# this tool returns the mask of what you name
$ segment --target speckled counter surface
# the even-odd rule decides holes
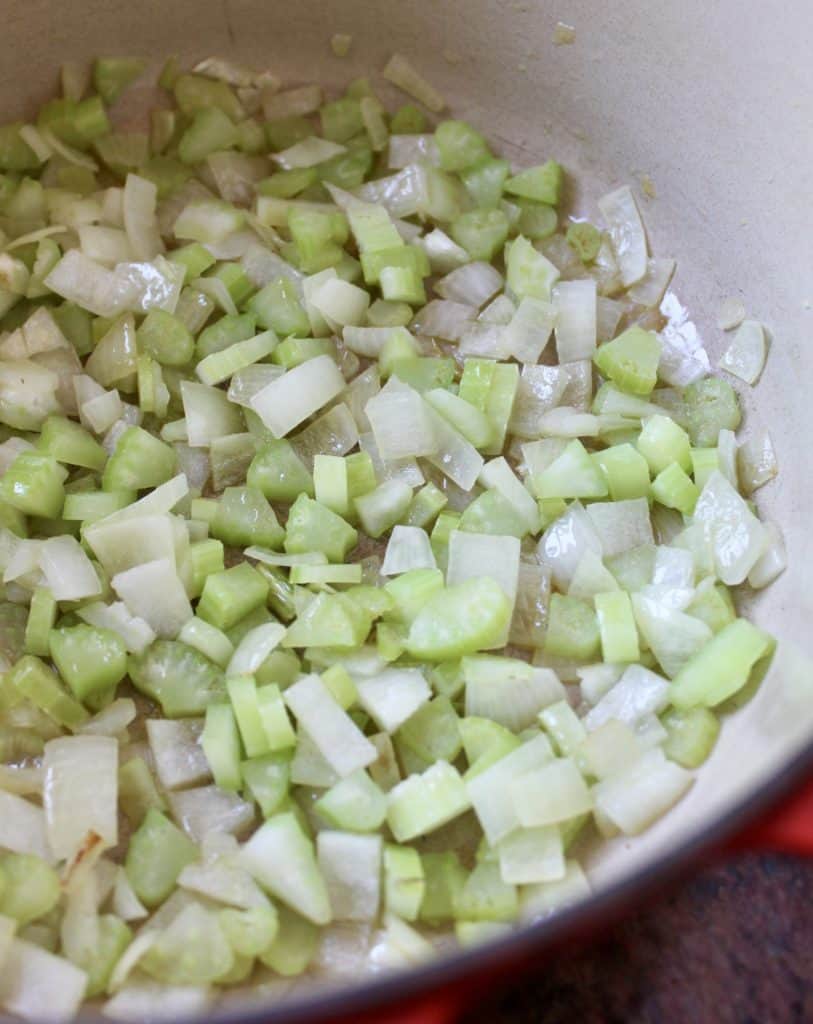
[[[705,869],[681,888],[609,932],[607,938],[584,953],[543,965],[537,976],[479,1006],[477,1012],[467,1015],[464,1024],[811,1024],[813,1020],[813,864],[787,857],[749,856]]]

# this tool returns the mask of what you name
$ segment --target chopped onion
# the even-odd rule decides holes
[[[145,261],[151,260],[163,250],[156,217],[157,189],[155,183],[130,172],[125,181],[123,197],[123,219],[128,240],[135,259]]]
[[[742,300],[736,297],[729,297],[722,302],[717,315],[717,326],[723,330],[731,330],[740,326],[746,316],[746,309]]]
[[[380,571],[382,576],[393,576],[416,569],[436,568],[436,562],[427,533],[423,529],[412,526],[396,525],[392,530],[387,546],[384,561]]]
[[[360,704],[373,719],[382,731],[392,734],[431,698],[431,690],[423,675],[418,669],[406,668],[388,668],[371,677],[356,680]]]
[[[416,164],[410,164],[395,174],[369,182],[356,189],[357,198],[371,204],[383,206],[391,216],[398,218],[413,216],[422,213],[428,203],[426,175],[422,167]]]
[[[522,369],[516,397],[509,425],[510,432],[523,438],[535,438],[540,436],[540,421],[542,416],[556,407],[564,393],[568,379],[562,368],[540,365],[525,364]]]
[[[347,151],[345,146],[314,136],[310,136],[286,149],[274,154],[273,159],[284,169],[307,168],[321,163]]]
[[[647,272],[648,252],[645,231],[631,188],[624,186],[598,200],[598,206],[607,225],[612,245],[621,273],[621,279],[624,286],[628,287],[643,279]]]
[[[738,479],[745,494],[751,494],[777,476],[779,469],[772,440],[767,431],[752,428],[751,432],[736,452],[736,464],[734,480],[728,477],[730,483],[735,483]]]
[[[754,563],[747,577],[749,585],[755,589],[763,588],[775,580],[787,568],[787,556],[784,537],[779,527],[774,523],[768,521],[765,525],[766,537],[766,545],[758,560]]]
[[[42,808],[14,794],[0,788],[0,849],[10,850],[17,853],[34,855],[50,863],[54,860],[46,834],[46,820]]]
[[[588,713],[583,720],[587,729],[591,732],[611,719],[615,719],[634,727],[644,716],[663,711],[669,701],[669,683],[662,677],[640,665],[634,664],[626,668],[622,676]]]
[[[169,790],[194,785],[208,780],[211,776],[209,765],[200,742],[202,723],[199,719],[185,719],[176,721],[156,719],[147,721],[147,736],[158,776],[164,788]]]
[[[557,351],[560,363],[565,363],[591,358],[596,348],[597,327],[596,310],[596,286],[593,280],[579,280],[577,281],[561,281],[553,288],[553,302],[555,309],[555,328]]]
[[[561,590],[567,590],[575,572],[585,552],[590,549],[598,555],[602,555],[602,541],[590,517],[580,503],[576,501],[571,504],[566,512],[549,526],[538,543],[537,554],[540,563],[550,570],[554,582]]]
[[[409,134],[407,135],[391,135],[389,139],[388,158],[388,167],[395,169],[402,169],[411,164],[417,164],[423,161],[437,167],[440,163],[440,157],[434,134]]]
[[[479,261],[467,264],[449,273],[434,284],[435,290],[442,298],[478,308],[482,308],[503,286],[503,277],[491,264]]]
[[[375,761],[377,757],[377,751],[333,698],[330,692],[315,674],[303,678],[284,691],[285,701],[300,724],[307,732],[331,767],[342,777]]]
[[[244,835],[255,822],[254,804],[240,798],[237,794],[224,791],[215,785],[170,792],[168,796],[174,818],[192,840],[199,843],[216,834]]]
[[[130,698],[119,698],[110,704],[78,729],[81,734],[116,737],[125,732],[128,726],[136,719],[136,705]]]
[[[738,329],[731,343],[719,361],[719,367],[753,386],[761,375],[767,356],[767,344],[763,325],[755,320],[744,320]]]
[[[47,1020],[56,1024],[68,1023],[76,1014],[84,996],[88,978],[85,972],[64,958],[56,955],[30,942],[15,938],[11,942],[0,973],[0,1004],[10,1013],[32,1022]]]
[[[285,627],[278,623],[266,623],[248,631],[236,648],[228,664],[227,673],[230,676],[255,673],[273,650],[278,646],[285,634]]]
[[[713,548],[716,573],[721,581],[729,585],[742,583],[763,552],[766,542],[765,528],[749,509],[748,505],[719,471],[715,471],[708,479],[697,502],[694,513],[694,521],[702,525]]]
[[[344,380],[334,361],[327,355],[320,355],[301,364],[269,384],[254,396],[251,406],[275,437],[283,437],[342,391],[345,386]]]
[[[39,558],[40,566],[54,598],[59,601],[71,601],[94,596],[101,593],[101,584],[90,560],[74,537],[66,536],[51,537],[43,543]]]
[[[417,392],[393,377],[381,391],[366,403],[365,412],[370,422],[380,456],[384,461],[397,460],[409,457],[434,455],[440,449],[437,421],[439,417],[433,417],[432,411]]]
[[[482,469],[484,461],[478,450],[425,402],[423,404],[436,440],[436,452],[427,457],[430,462],[463,491],[471,491]]]
[[[419,244],[427,254],[434,273],[447,274],[469,262],[469,256],[466,250],[455,242],[443,231],[439,228],[435,228],[420,239]]]
[[[44,284],[53,292],[98,316],[113,317],[130,308],[135,304],[138,292],[135,282],[127,279],[89,259],[77,248],[67,252],[45,279]]]
[[[333,919],[341,921],[371,921],[375,919],[379,910],[382,849],[382,838],[378,835],[365,836],[342,832],[325,830],[319,833],[317,840],[318,863],[328,889]]]
[[[140,1024],[145,1020],[174,1021],[203,1014],[209,1007],[212,1001],[212,992],[206,986],[171,986],[141,977],[137,980],[121,988],[101,1007],[104,1015],[113,1019]],[[154,944],[154,937],[149,944]]]
[[[637,835],[668,810],[682,797],[693,781],[690,773],[665,757],[663,751],[657,748],[645,753],[634,763],[617,774],[601,781],[592,789],[597,811],[626,835]]]
[[[432,300],[419,311],[410,326],[418,334],[450,341],[459,341],[477,317],[477,311],[475,307],[448,300]]]
[[[118,742],[111,737],[87,735],[54,739],[45,744],[43,766],[44,772],[43,801],[49,845],[57,859],[72,860],[90,835],[98,836],[107,848],[115,846],[118,840]]]
[[[414,488],[420,486],[425,482],[425,478],[416,459],[409,457],[387,460],[383,460],[377,446],[374,434],[370,432],[361,434],[359,438],[360,449],[368,454],[372,460],[376,478],[380,481],[398,480]]]
[[[132,614],[145,620],[159,637],[173,638],[193,615],[192,608],[183,585],[179,577],[173,560],[163,558],[140,564],[114,576],[111,581],[112,588],[124,602]]]
[[[676,262],[671,259],[649,259],[645,276],[629,288],[627,294],[629,299],[638,304],[656,310],[660,305],[676,269]]]

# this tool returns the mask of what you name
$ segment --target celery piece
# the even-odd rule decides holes
[[[426,529],[432,524],[448,503],[448,498],[433,483],[428,483],[414,495],[404,520],[404,524]]]
[[[397,842],[402,843],[434,831],[465,812],[471,806],[466,787],[456,769],[445,761],[438,761],[420,775],[413,775],[393,788],[387,796],[387,822]]]
[[[140,427],[133,426],[126,429],[119,438],[116,448],[107,463],[102,478],[102,486],[105,491],[140,490],[156,487],[172,478],[176,473],[177,459],[175,450]]]
[[[281,546],[286,534],[278,522],[274,512],[259,489],[255,487],[227,487],[218,501],[215,514],[209,525],[211,534],[228,545],[244,547],[254,543],[274,550]]]
[[[56,618],[57,604],[50,590],[46,587],[37,587],[33,592],[29,608],[28,620],[26,624],[24,650],[28,654],[46,657],[50,654],[49,637]]]
[[[702,490],[712,473],[721,468],[717,446],[708,448],[691,448],[692,474],[696,488]]]
[[[322,134],[324,138],[337,143],[345,143],[364,130],[359,101],[354,98],[346,96],[323,105],[320,110],[320,115]]]
[[[526,523],[507,499],[498,490],[489,490],[484,492],[471,502],[464,511],[457,529],[469,532],[506,536],[524,537],[529,531]]]
[[[241,772],[244,783],[253,799],[259,804],[263,817],[268,818],[279,810],[289,791],[291,752],[279,752],[265,755],[261,757],[243,761],[241,765]]]
[[[225,632],[255,608],[265,603],[269,587],[267,582],[259,572],[247,563],[243,562],[231,568],[209,575],[206,579],[197,610],[198,616]]]
[[[375,327],[406,327],[413,319],[412,309],[405,303],[390,302],[383,299],[377,299],[369,306],[367,313],[368,325]]]
[[[304,273],[313,274],[332,266],[340,260],[342,253],[341,247],[346,237],[346,228],[343,222],[339,225],[331,213],[292,204],[288,212],[287,225],[297,249],[299,267]]]
[[[434,925],[454,919],[456,905],[467,878],[467,873],[456,853],[449,851],[438,853],[424,853],[421,858],[424,880],[424,892],[419,911],[420,920]]]
[[[133,757],[120,766],[118,777],[119,803],[122,810],[134,828],[138,828],[149,810],[153,808],[163,812],[167,807],[156,786],[155,780],[145,760],[140,757]]]
[[[539,713],[540,724],[550,737],[557,753],[561,756],[569,756],[575,754],[587,737],[587,733],[581,720],[565,699],[549,705]]]
[[[610,498],[614,501],[631,499],[648,496],[650,487],[650,477],[648,463],[632,444],[626,443],[612,446],[601,451],[592,453],[591,457],[600,468],[606,480]]]
[[[434,134],[440,158],[440,167],[446,171],[461,171],[491,156],[486,141],[482,135],[464,121],[447,120],[440,123],[437,127]]]
[[[657,369],[661,351],[661,342],[654,332],[645,330],[637,326],[632,326],[614,339],[599,346],[593,357],[593,362],[601,374],[612,381],[623,391],[645,396],[650,394],[657,382]]]
[[[453,359],[441,357],[410,357],[394,359],[390,365],[391,374],[421,393],[433,390],[446,388],[452,385],[454,380],[456,367]]]
[[[226,698],[223,673],[220,668],[196,650],[178,641],[158,640],[140,655],[131,655],[128,660],[128,672],[133,685],[142,693],[159,703],[165,716],[171,718],[202,714],[208,705]]]
[[[154,908],[164,901],[171,893],[183,868],[197,859],[198,851],[193,842],[158,810],[150,808],[140,826],[131,837],[125,861],[125,869],[129,882],[139,900],[148,908]]]
[[[506,242],[509,230],[508,218],[502,210],[495,209],[469,211],[463,214],[453,222],[450,228],[451,237],[468,252],[472,260],[484,260],[490,262]]]
[[[5,884],[0,887],[0,913],[13,918],[20,928],[46,915],[58,904],[60,897],[60,881],[55,871],[38,856],[14,852],[0,852],[0,876]]]
[[[254,312],[250,311],[242,314],[223,316],[213,324],[205,328],[198,337],[195,346],[195,353],[198,359],[202,359],[207,356],[225,349],[236,343],[250,339],[254,336],[257,319]]]
[[[216,260],[204,246],[198,242],[192,242],[171,251],[168,257],[169,261],[185,268],[185,280],[191,280],[201,276],[215,264]],[[148,321],[155,311],[151,311],[148,315]],[[172,314],[165,314],[166,317]]]
[[[278,920],[276,908],[271,903],[240,910],[231,908],[221,910],[218,915],[218,921],[225,936],[235,953],[252,958],[261,954],[270,946],[276,937],[278,929]]]
[[[383,298],[388,301],[401,302],[413,305],[423,305],[426,301],[425,289],[421,277],[417,271],[409,267],[398,267],[390,265],[382,268],[379,275],[380,285]]]
[[[237,124],[238,139],[237,148],[243,153],[251,155],[259,155],[265,153],[267,149],[267,145],[265,133],[261,124],[252,118],[247,118]]]
[[[51,314],[62,332],[74,348],[79,356],[85,356],[92,350],[93,344],[91,333],[91,315],[85,310],[71,302],[65,302],[60,305],[51,309]]]
[[[27,450],[20,453],[5,472],[0,482],[0,498],[24,514],[53,519],[60,517],[64,500],[64,479],[66,472],[52,456],[31,450]]]
[[[531,200],[518,198],[514,201],[519,207],[520,211],[518,227],[521,234],[534,241],[542,240],[548,238],[555,233],[558,225],[558,214],[554,207]]]
[[[372,618],[360,606],[342,594],[323,594],[318,595],[309,603],[290,627],[282,643],[283,647],[323,647],[352,648],[364,643],[372,624]]]
[[[412,104],[405,104],[395,111],[390,120],[390,129],[392,134],[420,134],[426,130],[426,116],[421,109]]]
[[[195,112],[189,125],[178,140],[178,157],[186,164],[200,164],[213,153],[220,153],[237,145],[240,138],[237,127],[225,114],[214,106]]]
[[[332,562],[342,562],[358,541],[357,531],[338,515],[325,506],[308,497],[306,493],[300,493],[290,510],[286,527],[285,550],[290,554],[317,551],[322,551]]]
[[[253,459],[247,473],[247,482],[249,486],[258,490],[270,501],[294,502],[302,496],[312,496],[314,492],[314,484],[311,475],[287,439],[267,441]]]
[[[724,584],[718,584],[713,587],[697,592],[686,612],[704,622],[711,628],[712,632],[717,633],[736,618],[736,613],[730,593]]]
[[[427,603],[444,590],[443,575],[438,569],[413,569],[385,583],[384,590],[393,602],[392,609],[384,615],[400,623],[411,624]]]
[[[234,647],[226,635],[211,625],[195,617],[185,624],[178,637],[179,641],[188,645],[199,651],[222,668],[226,666],[234,653]]]
[[[63,417],[50,416],[43,423],[38,444],[41,450],[59,462],[73,466],[78,466],[99,471],[103,469],[107,459],[107,452],[85,429],[78,424]]]
[[[697,706],[714,707],[735,694],[745,686],[756,663],[772,653],[775,642],[770,636],[744,619],[736,619],[714,635],[712,639],[686,662],[672,681],[670,688],[670,699],[678,710],[686,710]]]
[[[589,222],[574,222],[569,225],[565,236],[568,244],[583,263],[588,264],[595,260],[599,252],[602,241],[601,231]]]
[[[687,427],[692,444],[697,447],[711,447],[716,445],[720,431],[724,429],[736,431],[741,421],[741,412],[736,393],[728,382],[719,377],[710,377],[691,383],[685,388],[683,396],[685,404]]]
[[[50,654],[62,677],[77,698],[84,702],[114,688],[127,672],[127,657],[124,643],[119,634],[110,630],[81,624],[74,626],[52,630],[50,636]]]
[[[603,660],[608,663],[618,663],[639,661],[640,655],[638,635],[629,595],[624,590],[595,594],[594,601],[600,637]]]
[[[387,797],[362,768],[342,779],[315,802],[314,809],[322,818],[335,828],[351,832],[367,833],[378,831],[386,818],[387,808]]]
[[[416,246],[407,246],[402,244],[387,248],[365,249],[361,255],[361,263],[365,284],[379,284],[381,272],[387,267],[412,270],[419,278],[427,277],[430,272],[430,266],[425,251]],[[396,300],[388,299],[385,295],[385,301],[402,301],[407,304],[410,300]]]
[[[323,354],[335,356],[336,348],[333,339],[327,338],[301,338],[289,337],[279,344],[274,351],[272,361],[288,370],[300,365],[310,359]]]
[[[505,184],[505,191],[510,194],[555,206],[559,203],[563,180],[563,174],[561,166],[553,160],[548,160],[545,164],[532,167],[520,172],[507,180]]]
[[[417,919],[425,896],[426,886],[423,863],[417,851],[411,848],[388,843],[384,848],[383,855],[384,885],[384,901],[387,912],[403,920],[412,921]]]
[[[455,659],[489,646],[502,635],[510,620],[511,604],[499,585],[488,577],[470,579],[461,584],[447,588],[430,599],[411,623],[406,649],[414,656],[433,661]]]
[[[278,910],[278,930],[276,938],[260,956],[261,962],[283,977],[291,977],[302,974],[307,968],[318,952],[320,940],[320,930],[316,925],[282,905]]]
[[[280,691],[280,686],[275,683],[268,683],[257,690],[257,706],[263,733],[264,749],[268,749],[274,753],[294,747],[296,743],[296,736],[287,713],[286,707]],[[282,657],[286,652],[276,652],[278,657]]]
[[[276,281],[272,281],[254,295],[248,302],[248,308],[256,317],[258,324],[264,328],[273,330],[281,337],[307,334],[310,330],[310,321],[299,300],[298,293],[292,281],[283,278]]]
[[[350,587],[345,593],[345,596],[354,602],[373,618],[378,618],[391,612],[396,605],[389,593],[379,587],[365,584]]]
[[[318,170],[314,167],[308,167],[277,171],[269,177],[257,183],[257,191],[259,195],[268,195],[280,198],[292,198],[318,181]]]
[[[533,474],[531,480],[533,492],[540,499],[562,498],[567,499],[605,497],[608,493],[608,485],[604,476],[582,444],[578,439],[573,439],[564,450],[542,473]]]
[[[378,538],[403,518],[407,512],[412,499],[412,490],[407,484],[397,480],[388,480],[378,485],[374,490],[355,499],[355,509],[365,533],[370,537]],[[342,557],[346,557],[346,550]]]
[[[322,681],[338,704],[346,711],[357,702],[358,694],[356,686],[351,676],[342,665],[336,664],[327,669],[322,675]]]
[[[519,367],[515,364],[495,363],[484,410],[491,425],[492,436],[490,444],[484,449],[484,453],[490,455],[498,455],[502,452],[519,384]]]
[[[227,704],[211,704],[206,708],[205,724],[200,741],[217,786],[228,791],[240,791],[242,779],[240,768],[241,754],[240,738],[235,714],[231,706]]]
[[[139,349],[149,354],[163,366],[184,366],[190,362],[195,352],[195,343],[191,333],[179,319],[166,311],[152,308],[147,314],[136,332]]]
[[[160,932],[139,961],[139,969],[160,982],[173,985],[203,985],[230,974],[235,964],[235,956],[213,912],[198,902],[192,902],[183,907]]]
[[[671,709],[662,716],[661,722],[667,731],[667,737],[663,744],[664,753],[672,760],[689,769],[698,768],[709,756],[715,744],[720,728],[719,720],[713,712],[704,707],[695,707],[687,710]]]
[[[75,728],[84,723],[89,716],[84,707],[65,691],[55,673],[38,658],[30,655],[25,655],[9,670],[5,677],[6,685],[15,689],[59,724],[69,728]]]
[[[457,894],[454,904],[455,917],[461,920],[478,922],[491,921],[512,921],[516,919],[518,912],[517,888],[503,881],[499,864],[485,861],[477,864]]]
[[[327,924],[331,918],[330,902],[326,886],[316,862],[313,845],[302,830],[293,813],[283,813],[273,817],[260,827],[242,848],[238,856],[238,864],[248,870],[267,891],[315,924]]]
[[[652,473],[657,475],[674,462],[687,473],[691,471],[691,447],[689,436],[674,420],[664,415],[654,415],[645,422],[637,442],[637,449],[646,459]]]
[[[239,263],[226,261],[218,263],[206,276],[207,280],[212,279],[220,281],[224,284],[235,305],[240,306],[256,291],[254,286]]]
[[[498,205],[502,196],[504,184],[510,173],[510,166],[507,160],[496,158],[489,155],[483,157],[460,172],[461,179],[477,208],[481,210],[494,210]],[[462,246],[466,243],[460,242]]]
[[[189,580],[188,585],[189,596],[193,598],[201,595],[205,579],[210,573],[222,571],[224,567],[224,550],[222,542],[212,539],[208,539],[191,544],[188,553]]]
[[[133,938],[132,931],[124,921],[112,914],[102,914],[98,921],[98,942],[92,954],[86,953],[79,964],[88,976],[85,998],[92,998],[104,992],[107,988],[114,969],[125,950],[130,944]]]
[[[193,115],[196,111],[217,108],[235,122],[244,119],[245,111],[234,93],[225,82],[200,75],[182,74],[174,82],[173,89],[178,106],[182,113],[188,116]]]
[[[593,608],[587,603],[579,599],[553,593],[550,600],[547,631],[544,650],[549,655],[588,663],[596,658],[600,649],[600,636],[597,618]]]
[[[519,299],[528,296],[550,302],[552,287],[560,277],[558,269],[523,236],[518,236],[513,242],[509,242],[505,248],[506,278],[509,287]]]
[[[255,679],[250,675],[239,675],[227,679],[226,686],[233,713],[247,757],[251,758],[266,754],[270,749],[259,705],[258,694]],[[209,710],[207,708],[207,724]]]
[[[685,515],[692,515],[700,493],[698,488],[692,480],[677,463],[673,462],[659,473],[653,481],[651,491],[653,498],[665,507],[675,509]]]
[[[266,122],[264,126],[267,140],[271,149],[277,151],[284,150],[314,134],[313,123],[305,116],[292,116]]]
[[[18,133],[23,124],[15,123],[0,126],[0,171],[21,172],[37,169],[41,163],[39,158]]]
[[[458,716],[450,699],[446,696],[437,696],[417,710],[398,730],[397,737],[399,744],[408,748],[427,763],[433,763],[438,760],[453,762],[460,752],[462,743]]]
[[[113,57],[103,58],[99,57],[94,63],[93,70],[93,86],[107,105],[113,104],[124,91],[130,85],[142,74],[146,67],[146,62],[142,59],[130,57]]]

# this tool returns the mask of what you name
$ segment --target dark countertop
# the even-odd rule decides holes
[[[583,954],[543,965],[538,974],[515,989],[481,1002],[476,1013],[468,1014],[463,1024],[810,1024],[813,1020],[813,863],[780,856],[746,856],[704,870],[677,890],[609,932],[607,938]]]

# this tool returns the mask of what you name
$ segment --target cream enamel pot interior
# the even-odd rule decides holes
[[[248,1021],[352,1019],[446,1021],[497,973],[539,962],[542,955],[635,899],[744,824],[813,768],[813,676],[805,656],[811,651],[813,535],[810,527],[813,359],[813,9],[809,0],[787,0],[780,9],[768,2],[629,0],[600,4],[582,0],[445,0],[433,3],[410,0],[297,0],[142,1],[108,0],[3,0],[0,111],[4,120],[30,114],[54,92],[59,63],[103,54],[140,54],[158,61],[172,52],[189,59],[219,54],[273,70],[291,84],[317,79],[330,89],[381,68],[392,51],[402,52],[444,93],[455,116],[468,118],[520,166],[555,156],[578,185],[570,198],[571,212],[592,215],[591,201],[621,183],[631,183],[639,198],[654,254],[679,261],[673,286],[714,361],[725,342],[714,315],[725,296],[742,296],[750,313],[768,325],[773,341],[762,383],[743,397],[747,423],[769,425],[780,462],[780,478],[758,493],[758,504],[785,530],[791,566],[775,584],[748,605],[757,622],[780,637],[779,653],[758,695],[727,722],[716,750],[689,796],[641,840],[612,842],[593,863],[596,896],[585,904],[488,948],[450,957],[409,975],[344,987],[337,996],[305,993],[279,1006],[230,1007],[226,1017]],[[773,834],[813,851],[813,796],[796,802],[794,818],[775,819]],[[350,57],[334,58],[327,41],[337,31],[353,34]],[[560,19],[577,29],[573,45],[554,46],[553,29]],[[644,174],[654,183],[656,199],[641,195]],[[376,81],[387,101],[397,100],[395,91]]]

